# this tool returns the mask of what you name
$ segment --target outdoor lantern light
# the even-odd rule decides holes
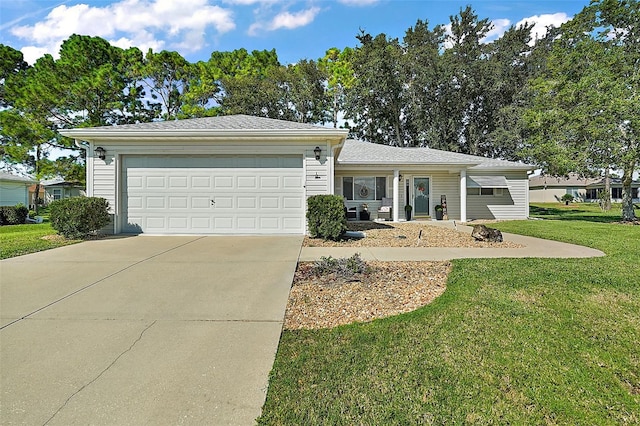
[[[102,159],[100,160],[105,160],[106,156],[106,150],[103,148],[99,146],[97,147],[96,147],[94,151],[98,158]]]
[[[315,158],[316,160],[320,160],[321,150],[322,149],[318,146],[316,146],[314,150]]]

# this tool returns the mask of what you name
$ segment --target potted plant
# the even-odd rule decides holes
[[[368,209],[368,205],[367,203],[363,203],[361,206],[362,210],[360,212],[360,219],[363,220],[368,220],[370,219],[370,215]]]
[[[410,221],[411,219],[412,206],[408,204],[404,207],[405,212],[405,216],[407,221]]]
[[[569,203],[573,201],[574,197],[570,194],[564,194],[561,198],[561,200],[565,202],[565,205],[569,205]]]
[[[439,204],[434,207],[436,216],[436,220],[443,220],[443,206]]]

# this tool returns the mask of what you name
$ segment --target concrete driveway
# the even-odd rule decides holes
[[[138,236],[97,240],[6,260],[0,262],[0,344],[1,424],[71,425],[75,424],[144,425],[185,424],[250,425],[260,413],[281,331],[287,299],[303,237],[158,237]]]

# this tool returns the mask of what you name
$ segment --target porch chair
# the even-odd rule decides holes
[[[378,209],[377,214],[378,219],[392,220],[392,211],[393,199],[391,198],[382,198],[382,204],[380,208]]]
[[[346,199],[344,201],[344,205],[345,215],[348,221],[349,220],[356,220],[358,219],[357,212],[357,207],[352,207],[350,208],[347,206]]]

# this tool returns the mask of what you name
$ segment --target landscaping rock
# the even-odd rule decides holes
[[[498,229],[489,228],[484,225],[474,225],[471,236],[477,241],[498,242],[502,242],[503,238],[502,234]]]

